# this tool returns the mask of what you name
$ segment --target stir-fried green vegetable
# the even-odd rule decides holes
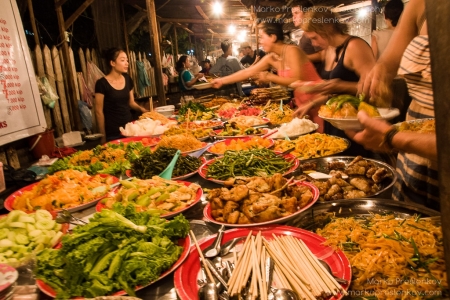
[[[178,259],[184,249],[173,242],[187,235],[189,228],[189,223],[181,214],[170,221],[153,216],[146,212],[136,213],[134,206],[130,205],[126,207],[120,204],[115,204],[114,211],[104,210],[95,214],[87,225],[75,227],[73,233],[63,237],[62,248],[58,250],[48,249],[41,252],[37,258],[37,273],[36,277],[51,286],[57,293],[57,299],[69,299],[76,296],[87,297],[91,298],[111,294],[123,288],[129,295],[135,295],[134,290],[137,285],[144,285],[157,279],[161,273],[170,268]]]
[[[208,166],[207,172],[207,176],[219,180],[225,180],[239,176],[251,177],[252,176],[269,176],[278,173],[284,173],[292,167],[293,163],[278,155],[274,151],[264,148],[262,149],[255,149],[244,151],[226,151],[223,157],[220,158]]]
[[[132,168],[133,176],[142,179],[149,179],[160,174],[169,164],[177,151],[177,149],[164,147],[160,147],[154,152],[147,152],[142,154],[132,162]],[[201,159],[189,155],[185,156],[181,155],[178,160],[173,171],[172,177],[177,177],[191,173],[195,171],[201,166]]]

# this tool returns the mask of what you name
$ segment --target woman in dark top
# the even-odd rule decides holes
[[[347,94],[356,95],[358,82],[360,77],[365,77],[375,64],[375,59],[369,45],[359,37],[351,36],[347,33],[347,25],[343,23],[339,22],[340,17],[328,8],[324,7],[315,7],[305,15],[302,27],[307,37],[311,39],[313,46],[323,48],[322,55],[324,68],[319,75],[325,80],[311,87],[311,83],[308,83],[308,93],[320,93],[314,100],[299,108],[295,113],[301,117],[307,113],[312,107],[319,106],[325,103],[332,94]],[[347,151],[343,154],[354,155],[370,155],[360,146],[355,144]],[[346,137],[344,132],[335,128],[325,121],[325,132],[329,134]],[[298,82],[291,85],[295,87],[301,87],[304,83]]]
[[[130,108],[139,111],[143,113],[147,111],[145,108],[139,106],[134,100],[134,96],[133,92],[134,84],[131,78],[127,73],[129,64],[126,53],[122,49],[113,48],[106,51],[104,54],[107,64],[111,69],[107,75],[96,82],[95,89],[95,111],[97,123],[99,131],[103,135],[101,143],[115,139],[121,138],[119,127],[125,127],[125,124],[132,121],[132,116]]]

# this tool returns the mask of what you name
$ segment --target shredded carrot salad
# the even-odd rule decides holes
[[[344,251],[351,263],[353,276],[349,295],[357,297],[375,297],[379,299],[411,299],[442,298],[444,290],[448,289],[445,267],[443,237],[441,227],[434,224],[429,220],[413,217],[405,219],[399,219],[391,215],[374,215],[366,219],[344,218],[335,218],[322,229],[318,229],[317,233],[327,239],[325,244]]]

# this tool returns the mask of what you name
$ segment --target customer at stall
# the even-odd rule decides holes
[[[104,52],[105,61],[110,69],[109,73],[104,77],[97,80],[95,87],[95,113],[99,131],[103,136],[101,140],[102,144],[108,141],[120,138],[121,136],[119,128],[125,126],[125,124],[132,121],[132,116],[130,108],[143,113],[148,111],[136,103],[134,99],[134,85],[133,81],[127,73],[129,64],[127,56],[123,49],[115,48],[111,48]]]
[[[359,90],[370,96],[370,100],[377,105],[386,105],[385,100],[387,96],[388,88],[396,75],[400,74],[405,78],[412,101],[407,112],[406,121],[411,120],[434,117],[434,104],[427,25],[425,17],[425,0],[410,0],[385,51],[371,71],[366,76],[361,78]],[[363,132],[346,132],[351,138],[369,148],[379,150],[384,150],[376,147],[376,142],[380,141],[399,150],[396,169],[398,178],[394,186],[393,197],[396,200],[423,204],[434,209],[439,209],[438,169],[436,155],[436,134],[419,135],[412,133],[398,133],[390,126],[381,121],[369,118],[362,114],[359,117],[364,127]]]
[[[313,45],[324,49],[324,68],[321,73],[321,77],[326,80],[317,84],[312,85],[307,82],[297,82],[291,85],[292,87],[308,88],[308,93],[319,93],[322,95],[316,96],[313,100],[300,107],[295,113],[301,117],[307,114],[313,108],[325,103],[332,94],[347,94],[356,95],[359,78],[364,76],[372,69],[375,64],[375,60],[370,46],[362,39],[358,37],[349,35],[347,25],[340,22],[340,18],[338,14],[334,13],[327,7],[316,7],[312,10],[307,12],[302,27],[306,34],[311,40]],[[371,157],[371,153],[358,144],[353,144],[344,154],[354,156],[359,155]],[[346,137],[344,132],[334,127],[329,123],[325,121],[325,132],[329,134],[342,137]]]
[[[307,35],[303,34],[298,42],[299,47],[308,55],[308,59],[312,61],[317,71],[319,74],[322,67],[322,61],[321,48],[313,46],[311,41]],[[291,3],[291,7],[292,19],[293,23],[296,28],[301,28],[302,24],[303,24],[304,14],[306,12],[314,10],[313,3],[309,0],[295,0]]]
[[[274,23],[262,23],[258,25],[259,29],[259,41],[264,50],[267,54],[257,63],[246,69],[225,77],[213,80],[213,87],[219,88],[223,85],[241,81],[257,75],[259,81],[266,82],[272,82],[281,85],[287,86],[297,80],[308,81],[315,81],[320,79],[313,66],[304,53],[304,52],[294,45],[288,45],[284,43],[283,23],[272,22]],[[312,94],[306,94],[299,89],[294,90],[294,97],[296,105],[302,107],[316,96]],[[317,109],[306,112],[311,118],[315,122],[319,124],[319,132],[323,132],[323,120],[317,116]],[[269,72],[264,72],[271,67],[277,69],[277,75]]]
[[[222,77],[230,75],[244,69],[242,65],[236,57],[232,56],[232,43],[227,39],[221,42],[221,48],[224,54],[218,58],[215,65],[210,69],[210,73],[217,75]],[[237,94],[240,96],[245,96],[242,90],[242,86],[240,82],[236,82],[236,84],[230,84],[226,86],[222,87],[221,91],[223,95],[228,96],[231,94]]]
[[[206,76],[210,75],[209,74],[209,72],[211,68],[211,64],[209,59],[205,59],[203,62],[201,71],[199,72],[205,75]]]
[[[179,59],[176,64],[176,69],[179,74],[179,85],[182,92],[185,92],[191,90],[193,85],[198,81],[198,79],[203,77],[204,75],[203,73],[199,73],[195,75],[192,74],[190,70],[191,63],[189,57],[186,55],[182,55]]]
[[[248,67],[258,62],[261,58],[265,56],[265,52],[263,50],[259,49],[253,50],[249,43],[247,42],[242,42],[240,46],[240,51],[243,51],[244,57],[240,60],[241,64],[245,67]]]
[[[371,41],[371,45],[375,58],[377,59],[381,56],[387,45],[392,35],[400,17],[403,11],[404,7],[402,0],[391,0],[384,6],[384,12],[385,22],[387,27],[383,29],[373,31]]]

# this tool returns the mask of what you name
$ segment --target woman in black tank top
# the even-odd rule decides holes
[[[310,91],[313,93],[322,93],[315,100],[306,106],[314,106],[324,104],[331,94],[348,94],[355,95],[357,92],[357,86],[360,77],[364,77],[375,65],[375,59],[372,51],[370,47],[365,41],[360,38],[347,34],[347,25],[339,21],[340,17],[336,14],[326,7],[315,7],[306,14],[302,28],[305,32],[304,34],[311,39],[313,46],[323,48],[322,56],[324,61],[323,65],[323,69],[320,73],[321,77],[326,81]],[[350,155],[357,155],[370,156],[370,153],[361,146],[354,144],[343,154]],[[346,137],[344,132],[335,128],[325,121],[325,132],[329,134]],[[302,117],[302,112],[310,109],[312,107],[300,107],[298,113]]]

